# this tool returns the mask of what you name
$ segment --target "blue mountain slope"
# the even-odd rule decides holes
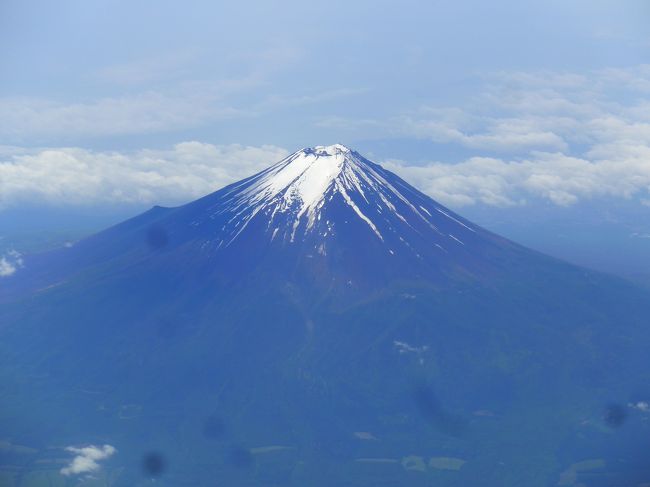
[[[393,174],[341,145],[303,149],[256,175],[179,208],[156,208],[67,248],[25,258],[25,267],[0,283],[0,420],[7,439],[36,449],[31,457],[9,456],[0,465],[12,464],[11,485],[28,485],[19,480],[44,469],[53,445],[112,444],[121,452],[105,470],[113,485],[145,485],[152,473],[140,469],[140,460],[153,450],[166,458],[167,469],[155,478],[158,485],[315,485],[516,486],[637,484],[650,480],[645,464],[636,454],[647,446],[648,424],[642,405],[650,396],[650,362],[647,357],[649,294],[629,284],[540,255],[481,229],[433,201]]]

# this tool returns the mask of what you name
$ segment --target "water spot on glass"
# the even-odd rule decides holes
[[[169,237],[167,231],[160,225],[155,224],[150,226],[147,230],[146,235],[146,241],[150,248],[155,250],[163,248],[167,246],[169,242]]]
[[[442,433],[451,436],[460,436],[464,432],[466,425],[462,418],[445,410],[432,388],[426,385],[420,385],[413,390],[412,397],[419,412],[423,418],[429,422]]]
[[[627,410],[622,405],[618,404],[611,404],[606,407],[603,418],[605,422],[609,427],[613,428],[617,428],[622,426],[626,420],[628,415]]]
[[[145,454],[142,459],[142,468],[144,473],[148,476],[154,477],[158,477],[163,474],[166,469],[167,465],[166,459],[162,454],[158,452],[153,451]]]

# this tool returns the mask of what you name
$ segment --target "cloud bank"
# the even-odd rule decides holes
[[[107,444],[100,447],[92,445],[80,448],[72,447],[67,447],[66,451],[76,454],[69,465],[61,469],[60,473],[66,476],[82,474],[95,472],[101,468],[99,462],[108,459],[118,451],[112,446]]]
[[[13,153],[0,160],[0,208],[23,203],[41,202],[64,205],[114,203],[149,203],[174,204],[204,195],[227,184],[247,176],[286,156],[288,151],[274,146],[253,147],[237,145],[226,145],[220,146],[195,142],[183,142],[168,150],[142,150],[131,153],[91,151],[79,148],[61,148]]]
[[[650,194],[650,147],[622,149],[609,157],[588,159],[566,155],[560,152],[533,152],[530,157],[522,160],[507,160],[496,158],[475,157],[457,164],[431,163],[424,166],[411,166],[399,161],[388,161],[384,166],[399,174],[426,193],[443,203],[457,207],[476,204],[504,207],[525,204],[532,199],[543,199],[559,206],[569,206],[580,200],[603,197],[611,197],[629,199],[636,198],[642,203]]]
[[[61,205],[134,203],[171,205],[185,202],[209,193],[228,184],[251,175],[288,155],[288,150],[274,146],[214,145],[194,141],[177,144],[168,150],[142,150],[131,153],[93,151],[77,148],[50,149],[11,154],[0,160],[0,208],[33,202]],[[621,144],[593,147],[584,158],[557,152],[532,151],[526,158],[473,157],[456,164],[433,162],[420,166],[397,160],[378,161],[441,203],[457,207],[478,204],[502,207],[525,204],[533,200],[545,200],[559,206],[568,206],[585,199],[605,197],[636,199],[643,203],[650,200],[650,146]]]

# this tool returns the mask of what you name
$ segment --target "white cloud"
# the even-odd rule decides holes
[[[423,346],[419,347],[413,346],[403,341],[394,340],[393,344],[400,354],[409,353],[413,353],[420,354],[428,351],[429,347],[427,346]]]
[[[98,470],[100,466],[99,462],[109,458],[118,451],[110,445],[97,446],[92,445],[80,448],[72,447],[67,447],[66,451],[76,454],[69,465],[61,469],[60,473],[66,476],[82,474],[87,473],[91,473]]]
[[[0,277],[8,277],[12,275],[20,268],[24,266],[24,262],[21,254],[14,250],[9,250],[6,254],[0,257]]]
[[[457,164],[433,163],[423,166],[410,166],[398,161],[389,161],[385,165],[442,203],[458,207],[480,203],[493,206],[510,206],[522,204],[532,198],[542,198],[560,206],[568,206],[582,199],[602,197],[630,198],[650,196],[650,147],[644,151],[619,154],[619,157],[588,160],[559,153],[535,152],[527,159],[516,161],[493,158],[473,158]]]
[[[628,406],[644,413],[650,413],[650,403],[646,401],[639,401],[635,403],[629,403]]]
[[[225,185],[250,175],[287,156],[287,150],[273,146],[254,147],[237,145],[220,146],[196,142],[186,142],[175,145],[171,150],[142,150],[132,153],[108,152],[98,152],[77,148],[47,149],[12,155],[0,161],[0,207],[36,201],[58,204],[130,203],[175,204],[207,194]]]
[[[0,259],[0,277],[6,277],[10,276],[15,273],[16,269],[17,268],[4,257],[3,257],[1,258]]]
[[[56,204],[134,203],[172,205],[188,201],[253,174],[286,156],[289,151],[275,146],[214,145],[192,141],[181,143],[168,150],[142,150],[131,153],[89,151],[78,148],[47,149],[29,152],[17,151],[0,162],[0,208],[27,202],[42,202]],[[524,204],[533,199],[546,200],[560,206],[567,206],[583,199],[603,197],[636,198],[643,203],[650,198],[650,147],[613,142],[593,146],[585,157],[575,157],[559,152],[531,152],[523,159],[473,157],[456,164],[433,162],[418,166],[395,160],[383,161],[384,166],[442,203],[455,207],[477,204],[505,207]],[[14,263],[4,266],[7,273]]]

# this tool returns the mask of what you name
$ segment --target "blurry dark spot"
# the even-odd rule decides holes
[[[169,242],[169,238],[166,230],[162,226],[158,225],[152,225],[147,229],[146,238],[147,244],[153,249],[160,249],[166,246]]]
[[[230,450],[228,455],[228,459],[230,463],[234,466],[238,468],[248,468],[252,465],[253,461],[253,456],[249,449],[241,447],[235,447]]]
[[[211,415],[204,420],[203,427],[203,435],[207,438],[213,440],[218,439],[223,437],[225,433],[225,425],[223,421],[219,416],[215,415]]]
[[[426,386],[417,386],[413,392],[413,397],[419,410],[422,415],[431,419],[438,416],[441,412],[442,409],[438,399],[432,389]]]
[[[610,404],[606,409],[604,415],[604,420],[607,425],[613,428],[617,428],[623,425],[627,418],[628,414],[624,406],[617,404]]]
[[[443,407],[431,387],[423,385],[415,388],[413,392],[413,399],[421,415],[442,433],[452,436],[460,436],[464,431],[466,425],[462,418],[447,412]]]
[[[163,455],[157,452],[150,452],[145,454],[142,460],[142,468],[145,474],[150,476],[157,477],[161,475],[165,471],[166,467],[166,461]]]

